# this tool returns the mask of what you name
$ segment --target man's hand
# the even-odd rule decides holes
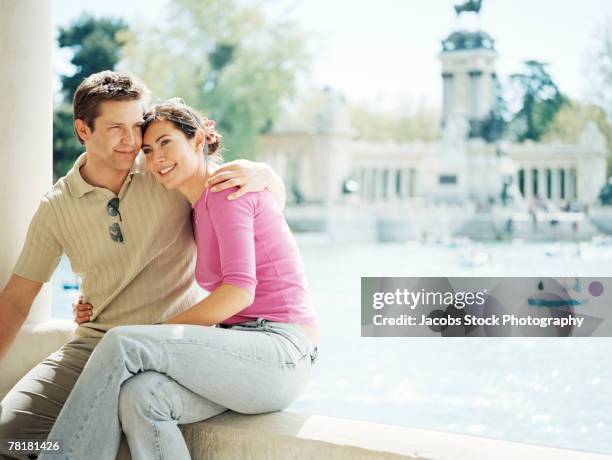
[[[234,200],[247,193],[260,191],[267,188],[272,192],[281,210],[284,208],[286,198],[284,184],[278,175],[274,172],[270,166],[264,163],[241,159],[230,162],[217,169],[208,179],[206,186],[210,188],[212,192],[218,192],[233,187],[238,187],[240,189],[228,195],[228,200]]]
[[[87,303],[83,303],[83,295],[81,294],[78,298],[72,305],[73,314],[74,318],[74,322],[79,325],[86,322],[90,321],[93,313],[93,309],[92,305]]]

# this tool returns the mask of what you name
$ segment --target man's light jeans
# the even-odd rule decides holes
[[[317,350],[299,325],[260,320],[224,328],[184,325],[120,326],[108,331],[92,354],[51,431],[48,439],[61,441],[64,450],[59,454],[47,454],[40,457],[74,459],[93,458],[114,460],[118,449],[122,428],[126,435],[133,459],[189,459],[190,455],[178,426],[210,418],[228,409],[245,414],[255,414],[281,410],[293,402],[306,388]]]

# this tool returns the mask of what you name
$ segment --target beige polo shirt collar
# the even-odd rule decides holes
[[[78,158],[73,166],[66,176],[66,182],[71,195],[76,198],[81,198],[86,194],[97,189],[100,190],[100,188],[92,185],[85,181],[80,172],[80,168],[86,163],[86,153],[82,153]],[[131,181],[133,174],[139,173],[144,171],[143,159],[141,157],[143,154],[139,153],[134,162],[119,194],[120,198],[122,196],[127,186]]]

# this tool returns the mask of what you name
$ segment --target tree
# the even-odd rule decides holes
[[[83,79],[93,73],[105,70],[113,70],[119,60],[122,44],[120,37],[120,33],[127,30],[127,26],[122,20],[106,18],[95,18],[88,15],[84,15],[76,21],[67,27],[59,28],[58,43],[61,48],[70,48],[74,53],[71,62],[75,68],[75,74],[61,76],[63,101],[54,110],[53,150],[54,160],[54,175],[56,179],[65,174],[82,151],[82,147],[78,141],[74,132],[72,110],[70,102],[76,89]]]
[[[594,122],[606,139],[608,152],[607,173],[608,177],[612,175],[612,163],[611,159],[612,153],[612,126],[604,109],[598,105],[594,104],[583,103],[573,100],[568,100],[560,110],[556,114],[550,125],[548,131],[542,138],[545,141],[559,141],[569,143],[574,143],[578,142],[588,122]]]
[[[176,0],[172,4],[163,24],[134,30],[128,34],[123,58],[120,66],[143,78],[157,98],[180,96],[189,104],[199,109],[216,121],[219,132],[223,135],[224,155],[228,160],[237,157],[252,157],[256,154],[258,137],[272,126],[278,115],[281,102],[294,96],[298,74],[306,70],[308,60],[304,38],[297,26],[290,21],[266,18],[261,7],[249,6],[237,0]]]
[[[70,170],[76,159],[83,151],[83,147],[78,141],[73,126],[73,121],[72,106],[66,103],[63,103],[54,110],[53,117],[53,165],[54,181],[65,175]]]
[[[369,110],[363,107],[353,107],[351,111],[352,124],[355,129],[357,134],[361,139],[373,141],[387,141],[404,142],[417,141],[432,142],[437,138],[440,123],[439,118],[439,114],[433,110],[422,108],[408,114],[400,115],[388,113],[377,113]]]
[[[504,135],[508,126],[507,118],[509,117],[507,104],[504,97],[503,88],[498,78],[494,76],[494,81],[495,101],[493,107],[485,119],[482,124],[482,134],[485,140],[491,143],[500,140]]]
[[[511,120],[510,129],[518,141],[530,140],[538,141],[547,131],[555,115],[565,103],[566,99],[562,94],[546,69],[546,64],[533,60],[525,62],[525,72],[511,75],[511,81],[516,90],[520,103],[520,107]]]
[[[612,119],[612,19],[608,18],[607,21],[598,27],[594,36],[593,46],[588,54],[587,59],[588,77],[591,89],[590,94],[591,100],[602,106],[606,111],[609,117]]]
[[[58,43],[61,48],[69,48],[74,52],[71,62],[77,69],[73,75],[65,75],[61,77],[62,91],[66,100],[71,99],[76,89],[83,79],[92,74],[104,70],[110,70],[114,69],[119,60],[122,44],[119,33],[127,30],[127,25],[122,19],[98,18],[85,14],[69,26],[59,28]]]
[[[601,190],[598,196],[598,200],[599,199],[601,204],[605,206],[612,206],[612,183],[608,182]]]
[[[555,140],[570,143],[578,142],[583,131],[588,122],[593,121],[606,139],[609,146],[612,146],[612,125],[608,120],[607,115],[604,109],[598,105],[585,103],[575,100],[568,99],[564,105],[555,115],[549,126],[548,132],[541,138],[546,141]]]

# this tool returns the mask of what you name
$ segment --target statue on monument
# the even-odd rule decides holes
[[[454,6],[457,16],[464,12],[474,12],[479,13],[482,5],[482,0],[465,0],[462,4]]]
[[[589,121],[585,126],[580,136],[580,144],[587,150],[599,152],[605,152],[607,143],[605,137],[601,132],[598,127],[593,121]]]
[[[462,149],[468,136],[469,130],[469,122],[462,116],[455,115],[448,117],[442,130],[442,144],[453,149]]]

